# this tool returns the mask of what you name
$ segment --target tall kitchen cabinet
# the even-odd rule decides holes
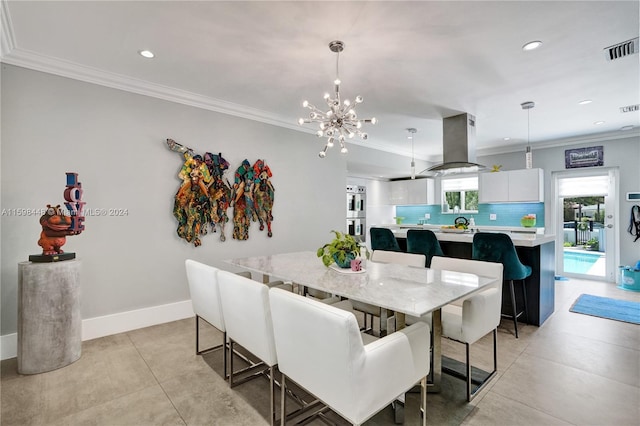
[[[390,186],[390,204],[395,205],[428,204],[434,204],[435,196],[434,198],[435,187],[433,179],[425,178],[422,179],[393,181],[389,182]]]
[[[485,203],[518,202],[544,202],[544,189],[543,170],[538,168],[508,171],[481,173],[479,176],[479,203]]]

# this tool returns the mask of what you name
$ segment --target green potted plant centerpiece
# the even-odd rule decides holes
[[[334,262],[341,268],[346,268],[350,267],[351,260],[353,260],[360,255],[361,248],[357,241],[351,235],[345,234],[335,230],[330,231],[335,234],[335,238],[330,242],[326,244],[317,250],[317,257],[321,258],[324,265],[328,267]]]

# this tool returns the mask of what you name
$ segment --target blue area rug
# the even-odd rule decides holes
[[[636,324],[640,324],[640,302],[635,302],[585,294],[581,294],[570,309],[571,313],[572,312],[594,316],[621,321]]]

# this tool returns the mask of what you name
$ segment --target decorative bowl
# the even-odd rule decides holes
[[[357,256],[353,253],[346,253],[346,256],[344,262],[341,262],[338,257],[337,253],[333,254],[333,258],[336,264],[341,268],[350,268],[351,266],[351,260],[354,260]]]
[[[523,227],[534,227],[536,224],[536,220],[535,218],[523,217],[520,222]]]

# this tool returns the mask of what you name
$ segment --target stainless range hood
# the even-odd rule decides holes
[[[429,168],[423,172],[430,172],[438,175],[442,175],[458,173],[470,173],[485,169],[485,166],[475,163],[476,159],[475,144],[475,116],[466,113],[443,119],[443,163]]]

